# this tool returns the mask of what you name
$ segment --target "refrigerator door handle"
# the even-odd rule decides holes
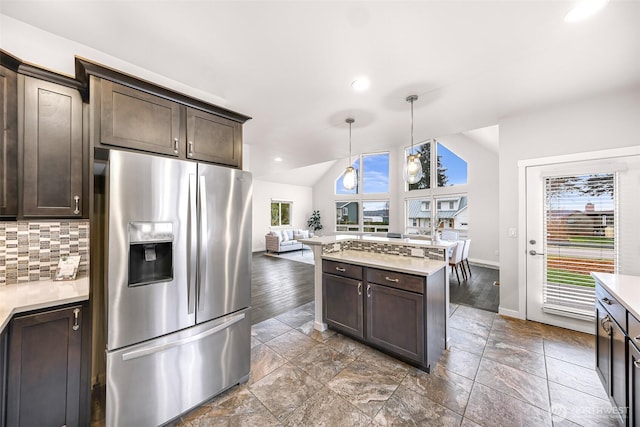
[[[206,191],[206,178],[202,174],[199,178],[199,184],[198,188],[199,194],[199,210],[200,228],[199,239],[200,245],[199,274],[197,298],[198,298],[198,310],[200,311],[204,310],[205,304],[205,292],[206,286],[203,285],[206,279],[206,271],[208,255],[208,241],[207,237],[208,231]]]
[[[198,236],[197,233],[197,209],[196,190],[197,186],[196,175],[190,173],[189,178],[189,193],[187,233],[188,243],[187,258],[188,270],[187,268],[188,286],[188,314],[195,313],[196,272],[197,260],[196,260]]]
[[[173,342],[147,347],[127,352],[122,354],[122,361],[130,360],[146,356],[173,348],[181,346],[185,344],[200,340],[228,328],[241,321],[245,318],[245,313],[240,313],[230,317],[224,322],[212,328],[193,336],[177,340]]]

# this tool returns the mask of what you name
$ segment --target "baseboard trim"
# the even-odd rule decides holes
[[[489,261],[471,258],[469,258],[469,263],[473,265],[495,269],[499,269],[499,262]]]
[[[520,313],[519,311],[515,310],[506,309],[501,307],[499,307],[498,312],[498,314],[509,317],[525,320],[525,316]]]
[[[316,321],[314,321],[314,329],[315,329],[321,332],[325,331],[328,329],[327,324],[322,322]]]

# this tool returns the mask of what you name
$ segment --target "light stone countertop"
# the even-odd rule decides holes
[[[382,243],[400,245],[406,245],[422,247],[446,249],[455,245],[456,241],[448,241],[444,240],[434,241],[426,239],[396,238],[392,238],[373,236],[347,235],[334,235],[330,236],[316,236],[306,239],[299,239],[298,241],[307,245],[322,245],[342,242],[347,241],[359,241],[377,243]]]
[[[59,281],[47,280],[0,286],[0,333],[5,329],[14,314],[40,309],[53,307],[70,303],[88,300],[89,296],[89,278],[85,276],[72,281]]]
[[[607,291],[621,304],[635,317],[640,320],[640,276],[604,273],[591,273],[592,277],[602,284]]]
[[[404,273],[425,276],[430,275],[447,266],[443,261],[407,256],[402,256],[376,253],[348,250],[323,255],[322,258],[328,260],[356,264],[370,267],[386,269]]]

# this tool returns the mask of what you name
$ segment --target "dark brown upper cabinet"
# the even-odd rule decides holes
[[[94,117],[98,117],[91,131],[95,138],[95,146],[114,147],[143,151],[185,159],[208,162],[238,168],[242,168],[242,126],[250,117],[188,96],[135,77],[80,58],[76,58],[76,77],[85,89],[83,93],[86,102],[89,98]]]
[[[23,168],[21,188],[22,200],[22,216],[27,217],[83,217],[83,127],[82,99],[77,89],[26,76],[20,76],[23,81],[23,108],[19,112],[19,120],[22,133],[22,162]]]
[[[238,168],[242,168],[242,124],[202,111],[187,107],[187,158],[197,160],[222,164]]]
[[[101,97],[100,120],[101,126],[100,141],[104,144],[174,156],[178,157],[183,144],[180,137],[181,133],[180,104],[138,90],[103,79],[101,83]]]
[[[2,132],[0,138],[0,217],[16,217],[18,210],[18,189],[17,156],[18,136],[17,99],[18,95],[17,80],[17,73],[5,67],[0,66],[0,101],[1,105],[0,118],[0,129]]]

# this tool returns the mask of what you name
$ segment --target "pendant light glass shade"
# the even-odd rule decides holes
[[[353,190],[357,185],[358,181],[358,177],[357,170],[352,166],[351,157],[351,125],[356,121],[352,118],[348,118],[344,121],[349,124],[349,162],[348,166],[345,170],[342,181],[343,187],[347,190]]]
[[[403,179],[410,184],[414,184],[420,181],[423,175],[422,164],[420,160],[420,154],[413,154],[413,143],[414,139],[413,130],[413,102],[418,99],[418,95],[410,95],[405,100],[411,104],[411,146],[410,153],[407,158],[403,168]]]

